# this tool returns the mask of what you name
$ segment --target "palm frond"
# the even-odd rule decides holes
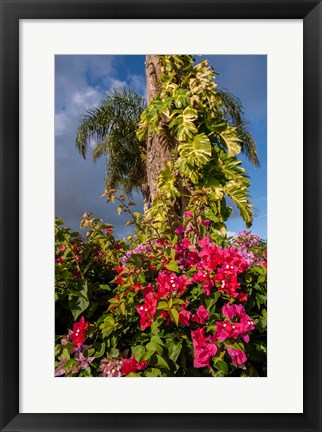
[[[99,107],[89,110],[83,118],[77,132],[76,141],[76,146],[82,156],[86,159],[86,152],[89,145],[94,142],[93,156],[94,162],[105,154],[107,163],[106,184],[109,187],[114,187],[121,186],[129,191],[133,188],[138,188],[145,179],[145,169],[142,156],[146,150],[146,143],[139,142],[135,133],[142,113],[146,105],[145,100],[132,90],[124,88],[111,90],[106,96]]]
[[[224,90],[218,90],[218,93],[222,100],[222,105],[219,107],[226,121],[232,125],[236,126],[237,130],[238,137],[242,140],[241,147],[242,151],[248,158],[256,167],[260,167],[260,165],[257,153],[256,144],[254,139],[249,131],[247,122],[244,118],[244,109],[241,102],[239,98],[233,95],[227,90],[223,89]]]

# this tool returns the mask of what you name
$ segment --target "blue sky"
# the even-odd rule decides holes
[[[81,157],[75,147],[76,132],[82,116],[87,110],[99,105],[108,89],[125,86],[130,87],[141,95],[145,97],[145,76],[144,65],[145,57],[140,55],[130,56],[81,55],[60,55],[55,57],[55,213],[64,219],[66,225],[78,231],[81,217],[84,212],[94,211],[95,215],[114,225],[116,234],[121,237],[129,233],[130,228],[124,226],[127,220],[125,216],[118,216],[115,207],[107,204],[100,196],[104,189],[105,163],[103,159],[93,164],[90,147],[86,161]],[[243,165],[251,177],[251,188],[252,202],[255,208],[255,215],[252,231],[265,239],[267,238],[267,69],[266,56],[252,55],[207,55],[205,57],[220,75],[216,78],[219,88],[227,89],[241,100],[245,111],[245,117],[256,142],[261,168],[255,168],[242,156]],[[234,209],[233,213],[227,224],[228,231],[235,232],[242,231],[246,227],[240,216],[238,210]],[[140,194],[134,193],[133,198],[141,208],[142,202]],[[197,62],[200,57],[196,56]]]

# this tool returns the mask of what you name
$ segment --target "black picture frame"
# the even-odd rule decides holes
[[[1,335],[1,369],[0,373],[1,409],[1,431],[69,431],[73,430],[88,431],[205,431],[321,431],[322,400],[321,396],[322,382],[321,353],[322,348],[321,331],[322,326],[321,287],[321,202],[322,92],[322,3],[318,1],[302,0],[207,0],[157,1],[149,0],[104,1],[70,0],[61,1],[51,0],[1,0],[1,129],[0,180],[1,192],[0,219]],[[115,19],[167,19],[303,19],[304,27],[304,276],[304,414],[299,414],[85,414],[19,414],[19,204],[19,19],[100,19],[104,18]],[[290,346],[294,357],[295,348]],[[286,361],[281,367],[287,367]]]

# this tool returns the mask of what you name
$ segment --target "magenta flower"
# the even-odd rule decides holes
[[[227,318],[231,319],[235,317],[237,315],[239,318],[245,315],[245,310],[243,306],[241,305],[231,304],[227,303],[223,306],[222,311],[223,315]]]
[[[205,337],[204,333],[205,329],[204,327],[191,332],[192,337],[193,341],[194,353],[194,361],[193,363],[195,368],[210,367],[210,358],[216,354],[218,348],[215,344],[209,341],[211,340],[210,336]]]
[[[232,362],[235,367],[245,368],[245,364],[244,364],[247,360],[247,358],[245,352],[242,350],[240,350],[232,348],[227,348],[227,351],[230,356],[231,356]]]
[[[179,323],[187,326],[191,326],[190,325],[191,312],[186,310],[181,310],[179,313]]]
[[[175,234],[179,236],[183,234],[184,230],[184,228],[182,224],[178,226],[175,230]]]
[[[232,328],[232,324],[228,321],[223,321],[225,322],[216,322],[216,327],[215,338],[219,340],[223,341],[230,337],[231,332]]]
[[[144,299],[144,303],[138,306],[136,306],[136,309],[140,317],[140,320],[141,330],[144,330],[152,324],[152,320],[156,312],[157,301],[152,292],[150,292],[150,293],[146,295]]]
[[[198,307],[196,314],[193,315],[192,320],[192,321],[196,322],[200,324],[204,324],[205,322],[209,317],[209,313],[206,308],[202,305]]]
[[[184,294],[187,286],[191,284],[186,275],[183,274],[179,276],[172,272],[164,271],[160,271],[157,278],[157,286],[158,290],[156,294],[156,298],[169,297],[171,293],[178,294]]]
[[[201,286],[206,295],[209,296],[214,285],[214,282],[212,278],[209,273],[209,272],[198,269],[191,279],[194,283],[195,282],[201,283]]]
[[[146,360],[142,360],[140,363],[136,361],[136,360],[133,354],[132,357],[129,359],[125,359],[123,360],[123,364],[121,368],[121,370],[125,375],[129,375],[130,373],[138,371],[146,368],[148,363],[147,362]]]

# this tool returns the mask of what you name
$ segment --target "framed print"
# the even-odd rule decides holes
[[[321,430],[321,342],[320,225],[321,67],[321,3],[317,1],[198,2],[165,2],[1,1],[1,430],[237,430]],[[239,211],[246,226],[251,224],[255,207],[258,214],[254,226],[265,241],[254,240],[246,231],[241,244],[238,222],[226,224],[231,211]],[[116,114],[112,121],[121,125],[121,138],[111,152],[111,128],[95,129],[92,122],[107,112]],[[118,201],[117,212],[133,216],[135,235],[129,223],[125,235],[110,213],[105,214],[105,200]],[[153,136],[161,136],[164,130],[174,146],[161,170],[162,146],[151,156]],[[121,184],[129,190],[135,186],[143,195],[133,195],[145,216],[131,210],[134,203],[115,193],[114,186]],[[144,82],[153,63],[155,76],[160,65],[163,97]],[[129,133],[128,112],[116,110],[119,98],[126,104],[135,99],[136,121]],[[140,150],[139,169],[133,172],[132,147],[127,147],[120,164],[113,154],[120,156],[129,137]],[[86,148],[107,163],[114,177],[104,179],[105,165],[82,161]],[[258,164],[249,131],[254,133],[262,166],[257,178],[248,163]],[[252,186],[243,170],[226,166],[240,166],[236,155],[245,150]],[[206,188],[212,199],[201,212],[200,191]],[[96,196],[103,195],[104,207],[91,208],[94,183]],[[75,220],[88,232],[80,239]],[[156,231],[157,222],[167,234],[166,240]],[[193,89],[197,79],[204,83],[203,91]],[[90,176],[102,169],[101,183]],[[245,103],[247,126],[238,97]],[[60,220],[53,223],[56,214],[66,220],[67,229]],[[103,222],[90,215],[93,208],[100,219],[101,210]],[[158,161],[155,166],[141,163],[150,159]],[[155,201],[159,204],[157,216],[153,215]],[[149,193],[144,196],[144,183],[148,183]],[[155,111],[161,124],[154,123]],[[248,187],[255,201],[249,201]]]

